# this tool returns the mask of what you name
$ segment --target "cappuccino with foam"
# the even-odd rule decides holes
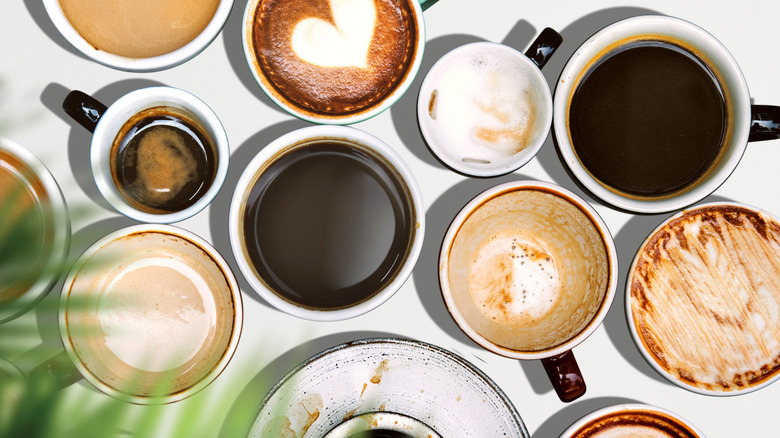
[[[703,438],[703,436],[697,429],[675,414],[664,409],[642,404],[628,404],[608,407],[592,413],[577,422],[561,435],[562,438]]]

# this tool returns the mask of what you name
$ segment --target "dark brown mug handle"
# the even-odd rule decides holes
[[[79,381],[83,378],[66,352],[63,351],[34,368],[29,375],[29,379],[38,383],[45,383],[60,389],[67,387]]]
[[[95,129],[100,118],[106,111],[107,107],[89,95],[79,90],[72,90],[66,97],[62,104],[63,110],[72,118],[82,126],[94,134]]]
[[[560,45],[562,42],[562,36],[557,32],[551,28],[548,27],[543,30],[525,53],[525,56],[529,58],[537,65],[539,69],[542,69],[543,67]]]
[[[751,105],[751,123],[748,141],[759,141],[776,139],[780,138],[780,107],[769,105]]]
[[[542,359],[543,364],[549,378],[555,390],[561,401],[568,403],[582,396],[586,391],[586,386],[578,365],[572,352],[569,350],[556,356]]]

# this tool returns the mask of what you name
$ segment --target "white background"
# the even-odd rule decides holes
[[[426,147],[416,126],[415,100],[422,77],[439,57],[459,45],[480,40],[503,42],[524,52],[536,34],[548,25],[562,33],[565,42],[543,70],[552,85],[569,56],[591,33],[618,19],[645,13],[662,13],[692,21],[712,33],[731,51],[744,72],[755,103],[780,104],[780,89],[777,85],[780,2],[748,0],[588,1],[442,0],[425,13],[428,38],[422,68],[410,91],[389,111],[354,126],[380,137],[400,153],[419,181],[426,207],[427,230],[424,246],[413,275],[388,302],[364,316],[336,323],[307,322],[284,314],[262,302],[235,270],[243,289],[245,322],[238,350],[226,372],[210,387],[188,400],[164,408],[173,416],[194,399],[221,400],[222,406],[201,430],[203,436],[223,436],[229,422],[244,421],[241,412],[252,412],[274,382],[307,357],[341,342],[372,336],[401,336],[432,343],[461,355],[487,373],[511,399],[534,438],[555,437],[582,415],[604,406],[629,401],[654,404],[681,414],[711,437],[778,437],[776,408],[780,390],[778,383],[751,394],[723,398],[698,395],[669,384],[644,361],[632,342],[625,322],[623,290],[627,268],[637,248],[648,233],[668,215],[633,216],[602,205],[583,194],[558,160],[551,136],[535,159],[509,176],[486,179],[467,178],[442,166]],[[535,179],[553,182],[584,196],[596,206],[615,238],[620,260],[620,282],[617,297],[603,325],[575,351],[589,388],[585,397],[568,405],[557,400],[539,361],[520,363],[482,350],[459,330],[448,314],[440,296],[436,273],[438,246],[451,219],[472,196],[497,183],[518,179]],[[0,133],[33,151],[47,165],[62,188],[73,217],[73,257],[108,232],[133,223],[110,208],[97,191],[89,167],[89,133],[66,118],[59,105],[69,89],[80,89],[109,104],[130,90],[160,83],[190,91],[210,105],[222,120],[231,144],[231,169],[219,196],[208,209],[178,225],[206,238],[233,264],[227,229],[228,208],[235,184],[245,165],[267,143],[286,132],[308,125],[275,108],[253,81],[241,48],[240,27],[246,3],[238,0],[221,35],[200,55],[180,66],[158,73],[127,73],[101,66],[81,56],[57,33],[38,0],[4,1],[0,9]],[[777,140],[750,145],[735,173],[709,200],[735,200],[780,214],[780,198],[776,194],[780,145]],[[97,399],[105,397],[84,382],[65,389],[71,397],[94,392]],[[27,373],[31,352],[7,358]],[[43,316],[33,311],[8,325],[42,321]],[[55,345],[59,339],[38,339],[39,344]],[[59,285],[47,300],[56,299]]]

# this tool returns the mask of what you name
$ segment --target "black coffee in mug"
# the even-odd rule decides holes
[[[663,198],[683,192],[705,178],[717,165],[729,136],[729,109],[717,73],[702,55],[680,42],[660,37],[642,37],[620,42],[595,59],[579,80],[569,104],[568,122],[570,141],[579,160],[587,171],[602,184],[614,191],[636,198]]]
[[[371,298],[394,279],[410,252],[415,230],[415,214],[408,188],[392,166],[375,153],[351,143],[325,139],[296,146],[284,152],[261,173],[246,199],[244,221],[244,239],[250,261],[258,275],[278,296],[297,305],[312,309],[331,310],[349,307]]]
[[[112,146],[111,155],[111,167],[112,177],[119,191],[128,203],[139,210],[155,214],[164,214],[182,210],[194,204],[208,191],[215,177],[217,166],[216,152],[212,141],[196,121],[179,109],[165,106],[146,109],[131,117],[120,130]]]
[[[399,431],[392,430],[374,429],[370,430],[351,435],[349,438],[413,438],[413,436]]]

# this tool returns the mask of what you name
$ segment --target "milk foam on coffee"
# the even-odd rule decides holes
[[[762,383],[776,375],[780,369],[780,237],[780,224],[766,214],[738,206],[716,205],[689,211],[672,220],[653,235],[640,252],[630,278],[631,308],[633,320],[644,347],[658,365],[674,378],[687,385],[706,390],[726,392],[743,390]]]
[[[537,114],[541,93],[533,82],[531,67],[498,48],[490,49],[480,46],[478,50],[466,51],[447,59],[430,79],[433,88],[430,92],[427,122],[432,129],[435,142],[455,159],[462,162],[490,164],[503,161],[522,151],[536,140],[540,133],[536,126]]]

